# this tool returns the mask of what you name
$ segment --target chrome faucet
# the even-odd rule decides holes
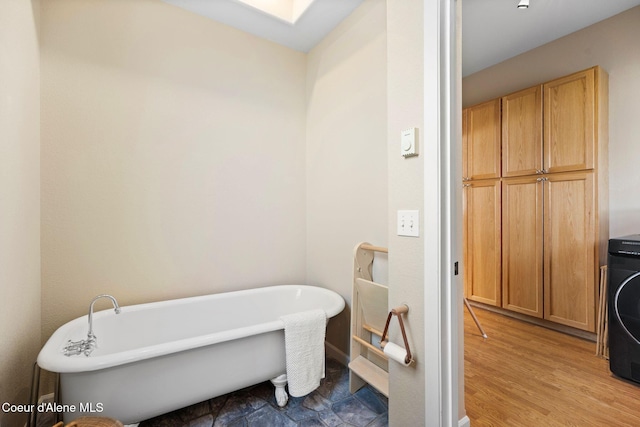
[[[95,297],[92,301],[90,305],[88,318],[89,328],[87,339],[87,346],[84,350],[85,357],[89,355],[95,348],[97,344],[97,338],[93,332],[93,308],[94,304],[98,299],[103,298],[109,298],[112,302],[116,314],[120,314],[121,310],[116,300],[112,295],[103,294]]]
[[[105,298],[109,298],[112,302],[116,314],[120,314],[121,310],[116,300],[113,296],[105,294],[97,296],[92,300],[90,304],[88,318],[89,328],[87,338],[86,340],[73,341],[69,340],[63,350],[65,355],[68,356],[76,355],[84,353],[88,357],[97,345],[97,338],[93,332],[93,308],[94,304],[98,299]]]

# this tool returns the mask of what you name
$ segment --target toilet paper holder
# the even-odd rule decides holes
[[[409,345],[404,326],[402,318],[402,313],[408,313],[409,307],[405,304],[402,305],[391,310],[388,315],[383,333],[380,341],[380,345],[383,349],[388,342],[387,337],[389,327],[391,319],[393,315],[397,316],[406,351],[405,363],[408,364],[413,361],[412,354]]]

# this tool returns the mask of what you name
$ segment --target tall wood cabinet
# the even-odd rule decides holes
[[[464,220],[464,253],[466,269],[465,282],[465,295],[472,300],[497,306],[501,305],[501,275],[500,271],[501,255],[501,189],[500,185],[501,165],[500,161],[501,145],[501,100],[497,98],[463,110],[463,142]]]
[[[498,179],[464,179],[465,261],[465,294],[469,299],[501,307],[508,310],[593,332],[595,328],[595,306],[600,264],[605,262],[608,236],[607,159],[608,123],[607,74],[597,66],[550,82],[501,97],[501,173]],[[497,250],[489,246],[499,245],[499,289],[494,294],[495,276],[487,274],[486,270],[494,271]],[[471,107],[462,115],[468,119],[463,125],[463,144],[468,143],[474,130],[468,124]],[[493,188],[492,197],[478,198],[477,188]],[[488,211],[494,212],[493,224],[488,219]],[[485,262],[485,268],[477,268],[477,262]],[[500,212],[499,220],[495,212],[498,208]]]

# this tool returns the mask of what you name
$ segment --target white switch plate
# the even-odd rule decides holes
[[[417,133],[417,128],[409,128],[401,132],[401,155],[406,158],[407,157],[418,156],[418,147],[417,140],[418,142]]]
[[[399,210],[397,213],[397,235],[402,236],[419,237],[419,210]]]

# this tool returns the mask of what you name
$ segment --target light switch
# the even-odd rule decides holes
[[[411,128],[401,132],[401,153],[403,157],[408,157],[417,156],[418,152],[417,141],[418,141],[417,134],[417,128]]]
[[[419,237],[419,210],[399,210],[397,213],[397,218],[398,222],[397,227],[397,235],[402,236]]]

